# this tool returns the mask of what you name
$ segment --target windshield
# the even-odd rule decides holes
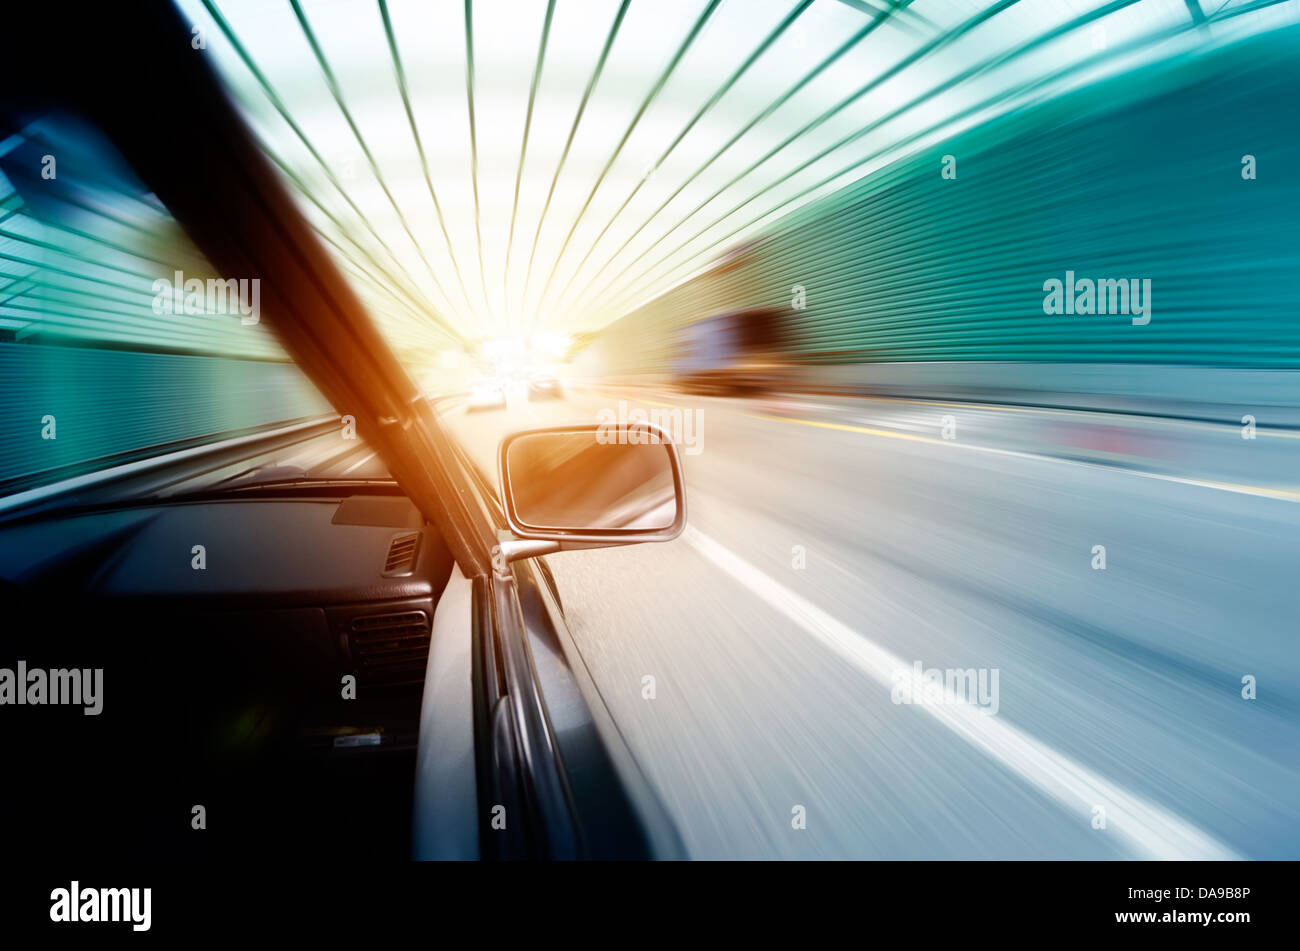
[[[0,404],[8,409],[0,419],[0,497],[62,482],[90,473],[272,430],[329,413],[331,408],[289,358],[261,318],[257,282],[224,281],[190,243],[170,215],[93,126],[63,114],[11,115],[0,141]]]
[[[729,358],[743,385],[771,385],[810,361],[944,358],[945,348],[889,349],[889,331],[824,308],[804,310],[802,339],[793,341],[780,315],[802,305],[807,280],[783,266],[792,253],[841,268],[818,243],[782,242],[776,221],[797,223],[835,212],[823,199],[941,137],[1042,96],[1067,92],[1195,47],[1200,38],[1180,10],[1143,4],[1111,14],[1101,5],[1008,5],[991,30],[938,4],[903,5],[891,16],[837,4],[632,4],[532,4],[523,13],[504,1],[378,8],[358,18],[348,4],[269,5],[253,0],[177,4],[308,220],[413,380],[430,396],[466,394],[479,411],[521,395],[560,394],[569,379],[665,378]],[[295,367],[261,319],[258,282],[218,274],[96,129],[69,115],[29,113],[19,105],[7,113],[0,143],[0,399],[28,410],[0,421],[0,497],[129,462],[348,409],[330,406]],[[288,449],[248,464],[261,478],[383,475],[377,460],[355,445],[310,459]],[[1227,9],[1212,22],[1222,42],[1286,22],[1287,14],[1264,3],[1257,11]],[[778,316],[746,331],[713,332],[707,321],[722,313]],[[981,62],[980,80],[945,92],[944,77]],[[997,356],[996,342],[967,356]],[[1057,359],[1050,339],[1035,354]]]

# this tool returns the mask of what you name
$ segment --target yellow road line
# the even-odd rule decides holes
[[[749,418],[777,422],[796,423],[802,425],[850,432],[929,443],[946,445],[949,441],[930,437],[860,426],[803,419],[792,417],[782,417],[754,414],[743,414]]]
[[[670,408],[679,408],[680,404],[661,402],[641,396],[633,396],[626,391],[617,387],[609,386],[602,386],[598,388],[620,395],[629,402],[636,403],[646,403],[652,405]]]
[[[1087,410],[1056,407],[1015,407],[991,404],[899,398],[880,396],[865,396],[860,399],[920,406],[959,408],[981,411],[1005,412],[1043,415],[1048,414],[1087,413]],[[1239,424],[1229,421],[1219,423],[1167,417],[1157,417],[1161,423],[1213,430],[1234,428]],[[845,425],[798,420],[808,425],[925,441],[928,437],[911,437],[887,431]],[[681,403],[667,403],[639,396],[633,397],[615,387],[607,388],[624,396],[630,402],[637,402],[669,408],[681,408]],[[1260,437],[1300,439],[1300,432],[1269,429],[1257,426],[1256,433]],[[744,414],[753,418],[783,421],[794,421],[783,417],[775,417],[752,414]],[[848,397],[824,394],[836,399]],[[1127,416],[1141,416],[1141,414],[1121,414]]]
[[[888,438],[948,446],[961,449],[1067,464],[1080,465],[1128,473],[1142,477],[1291,502],[1300,501],[1300,491],[1182,477],[1117,466],[1111,466],[1029,452],[974,445],[957,441],[890,431],[875,428],[795,418],[752,414],[743,414],[749,418],[851,432]]]
[[[920,406],[935,406],[961,408],[982,411],[1007,412],[1033,414],[1089,413],[1087,409],[1062,407],[1018,407],[994,404],[930,400],[922,400],[871,395],[856,398]],[[1153,417],[1162,423],[1209,429],[1235,428],[1241,424],[1232,421],[1212,422],[1174,417]],[[1267,429],[1257,426],[1257,435],[1283,438],[1300,439],[1300,432]],[[1116,415],[1142,418],[1144,414],[1120,412]],[[841,395],[823,394],[835,398],[849,398]]]
[[[958,408],[982,411],[1044,415],[1078,413],[1087,413],[1089,410],[1063,407],[1021,407],[982,403],[914,399],[873,395],[850,397],[843,394],[808,394],[812,396],[823,396],[834,399],[852,398],[917,406]],[[1156,417],[1161,423],[1208,429],[1234,428],[1240,424],[1231,421],[1212,422],[1171,417]],[[1300,439],[1300,432],[1269,429],[1257,426],[1257,435],[1261,437]],[[643,397],[628,397],[630,401],[672,408],[678,407],[680,403],[663,403]],[[1119,416],[1140,417],[1144,414],[1120,412]]]

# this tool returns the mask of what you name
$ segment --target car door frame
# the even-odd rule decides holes
[[[568,626],[555,578],[542,557],[507,562],[495,548],[492,573],[475,583],[476,733],[487,741],[480,757],[480,817],[510,797],[525,819],[526,837],[497,835],[490,822],[480,822],[480,843],[483,856],[500,857],[684,859],[686,851],[673,821],[628,746]],[[511,538],[496,489],[460,446],[455,446],[458,467],[492,519],[500,538]],[[563,737],[556,734],[547,697],[563,706],[570,720]],[[541,651],[553,661],[544,672],[536,657]],[[583,778],[579,785],[570,779],[575,773]]]

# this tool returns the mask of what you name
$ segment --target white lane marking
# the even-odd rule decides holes
[[[1154,804],[1114,784],[1019,729],[951,696],[946,704],[913,704],[1078,816],[1081,829],[1089,830],[1093,806],[1105,806],[1107,829],[1117,833],[1141,859],[1237,859],[1242,857],[1203,831]],[[895,671],[909,671],[913,665],[880,647],[740,558],[716,541],[688,525],[682,536],[686,542],[771,606],[789,618],[824,645],[875,680],[893,689]]]
[[[342,471],[341,475],[346,475],[366,464],[376,457],[377,453],[378,452],[372,451],[359,461],[350,466]]]

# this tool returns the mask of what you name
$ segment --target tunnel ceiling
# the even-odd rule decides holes
[[[302,208],[399,350],[425,352],[485,338],[582,332],[604,326],[758,235],[779,218],[888,164],[1008,109],[1192,47],[1295,21],[1297,4],[1265,0],[997,0],[559,0],[385,1],[179,0],[193,26],[196,54],[212,57],[269,156],[288,180]],[[39,229],[22,227],[31,212],[11,189],[0,239],[9,255],[28,262]],[[145,292],[158,255],[139,252],[134,238],[107,242]],[[79,285],[66,298],[83,306],[68,331],[90,335],[106,318],[92,304],[103,283]],[[192,128],[186,148],[221,148]],[[0,300],[0,317],[21,328],[32,314],[9,314]],[[58,248],[72,238],[45,232],[39,239]],[[58,258],[69,282],[80,265]]]

